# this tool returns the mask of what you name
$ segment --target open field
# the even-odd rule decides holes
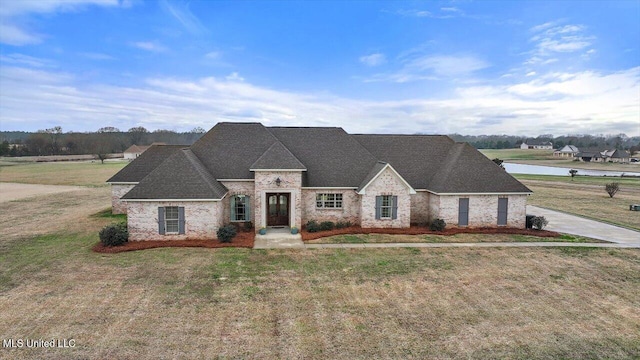
[[[568,178],[553,176],[516,175],[516,177],[531,189],[535,193],[528,198],[529,204],[579,215],[594,219],[635,229],[640,231],[640,212],[629,211],[629,205],[640,203],[640,181],[635,179],[614,179],[620,183],[621,190],[611,199],[604,189],[604,184],[615,180],[608,178],[600,178],[594,177],[576,178],[573,182]]]
[[[105,181],[128,163],[124,161],[102,163],[98,162],[70,162],[48,163],[20,163],[9,165],[0,166],[0,182],[6,182],[52,185],[68,185],[91,186],[107,186]]]
[[[160,358],[395,358],[501,358],[518,359],[555,358],[576,359],[595,358],[632,359],[640,356],[640,250],[624,249],[558,248],[450,249],[374,249],[275,250],[168,248],[113,254],[91,253],[99,228],[122,217],[105,214],[110,202],[109,187],[99,185],[112,174],[92,174],[87,164],[78,164],[81,178],[70,167],[59,173],[47,167],[63,164],[45,164],[44,176],[34,170],[30,183],[57,181],[68,185],[88,184],[85,189],[0,203],[0,338],[5,339],[75,339],[75,349],[0,349],[1,359],[38,358],[62,359],[73,358],[153,359]],[[486,241],[498,240],[491,234]]]
[[[553,156],[553,150],[534,150],[512,149],[480,149],[481,152],[490,159],[498,158],[507,162],[513,163],[557,167],[563,167],[579,169],[604,170],[619,171],[640,172],[640,163],[621,164],[615,163],[606,163],[586,162],[576,161],[572,158],[561,158]]]
[[[542,237],[514,234],[459,234],[446,236],[442,235],[400,235],[378,234],[346,234],[344,235],[337,235],[311,240],[304,241],[309,244],[320,243],[351,243],[355,244],[366,243],[468,243],[491,242],[558,242],[556,241],[581,243],[590,242],[603,242],[598,240],[578,236],[566,235],[559,237]]]

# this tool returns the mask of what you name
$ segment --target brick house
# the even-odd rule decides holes
[[[362,227],[403,228],[441,218],[450,226],[490,227],[501,226],[524,228],[527,196],[532,192],[494,163],[468,144],[455,142],[447,136],[417,135],[350,135],[341,128],[315,127],[266,127],[259,123],[219,123],[192,146],[153,146],[107,181],[112,187],[113,213],[127,213],[130,240],[170,240],[215,238],[217,229],[224,224],[251,221],[257,229],[275,227],[302,227],[308,220],[327,221],[349,221]]]
[[[526,139],[520,146],[521,149],[542,149],[549,150],[553,149],[553,145],[552,142],[546,140],[540,139]]]

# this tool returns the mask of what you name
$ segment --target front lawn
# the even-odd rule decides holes
[[[306,241],[306,243],[312,244],[325,243],[329,244],[336,243],[352,243],[356,244],[365,243],[468,243],[491,242],[565,242],[588,243],[603,243],[604,241],[571,235],[562,235],[558,237],[542,237],[518,234],[467,234],[445,235],[403,235],[381,234],[346,234],[320,238]]]

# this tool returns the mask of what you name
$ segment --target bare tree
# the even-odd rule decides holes
[[[140,144],[142,140],[148,132],[149,131],[145,128],[141,126],[137,127],[133,127],[128,130],[132,144],[140,145]]]
[[[619,190],[619,183],[615,182],[613,182],[605,185],[605,189],[608,194],[612,199]]]
[[[571,176],[573,182],[573,179],[578,172],[578,170],[573,169],[572,168],[569,172]]]

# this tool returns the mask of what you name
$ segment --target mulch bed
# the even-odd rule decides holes
[[[330,236],[348,234],[386,234],[409,235],[423,235],[427,234],[448,236],[458,234],[468,233],[473,234],[512,234],[527,235],[541,237],[559,237],[561,234],[551,231],[541,230],[510,228],[450,228],[439,232],[433,231],[426,227],[412,226],[409,228],[362,228],[358,226],[354,226],[341,229],[336,229],[329,231],[321,231],[313,233],[309,233],[304,228],[300,233],[304,242],[307,241]]]
[[[251,232],[240,232],[233,238],[231,243],[221,243],[218,239],[202,240],[180,240],[150,241],[136,241],[128,242],[120,246],[108,247],[103,245],[100,242],[93,247],[92,250],[99,253],[115,253],[156,248],[171,247],[192,247],[215,248],[233,247],[238,248],[253,248],[255,236],[255,234],[252,230]]]

